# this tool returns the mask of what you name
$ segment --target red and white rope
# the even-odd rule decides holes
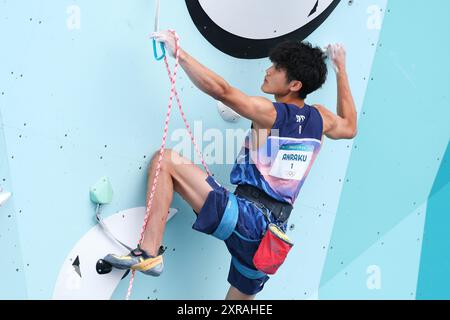
[[[164,58],[170,81],[171,81],[171,91],[166,117],[164,131],[157,165],[149,199],[146,208],[146,213],[138,244],[142,244],[143,239],[152,206],[161,165],[165,150],[167,136],[172,107],[173,97],[175,95],[179,109],[188,132],[198,155],[208,175],[212,176],[209,170],[196,143],[191,130],[184,113],[182,107],[178,94],[175,87],[177,72],[179,64],[179,57],[180,51],[179,38],[177,34],[174,30],[168,30],[174,34],[176,41],[176,48],[174,72],[173,77],[168,63],[167,54]],[[131,276],[127,293],[126,300],[129,300],[131,295],[136,271],[133,269]]]

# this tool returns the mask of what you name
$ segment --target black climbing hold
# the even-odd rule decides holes
[[[160,246],[158,251],[158,255],[162,255],[167,249],[167,247],[161,246]]]
[[[316,13],[319,3],[319,0],[317,0],[316,4],[314,6],[310,12],[308,16],[308,17],[314,14],[315,13]]]
[[[123,279],[129,274],[131,270],[129,268],[124,274],[121,279],[122,280]]]
[[[113,267],[112,266],[111,264],[107,262],[102,259],[99,259],[96,265],[96,269],[98,274],[107,274],[111,272]]]
[[[72,264],[72,266],[73,266],[76,273],[81,277],[83,276],[81,276],[80,263],[79,256],[77,256],[75,260]]]

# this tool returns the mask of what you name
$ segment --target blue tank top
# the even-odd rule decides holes
[[[242,147],[236,159],[230,175],[230,183],[235,184],[250,184],[262,190],[277,200],[293,204],[320,150],[322,142],[323,122],[321,115],[316,108],[306,104],[301,109],[294,104],[279,103],[273,102],[276,112],[276,119],[264,144],[255,150],[251,150],[253,136],[251,129],[247,134]]]

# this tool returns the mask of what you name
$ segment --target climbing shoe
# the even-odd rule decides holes
[[[137,248],[131,251],[128,255],[120,256],[113,254],[108,254],[103,260],[110,264],[114,267],[118,269],[124,270],[128,269],[135,270],[139,271],[147,275],[156,276],[160,276],[163,271],[164,266],[163,261],[163,257],[162,255],[165,249],[161,246],[159,249],[158,255],[155,257],[148,254],[138,246]]]

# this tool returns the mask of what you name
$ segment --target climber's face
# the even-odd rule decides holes
[[[301,82],[296,80],[288,82],[288,78],[285,69],[277,67],[274,63],[272,66],[267,69],[263,84],[262,83],[261,89],[264,93],[277,95],[280,96],[285,96],[292,92],[292,91],[296,91],[300,90],[301,86]]]

